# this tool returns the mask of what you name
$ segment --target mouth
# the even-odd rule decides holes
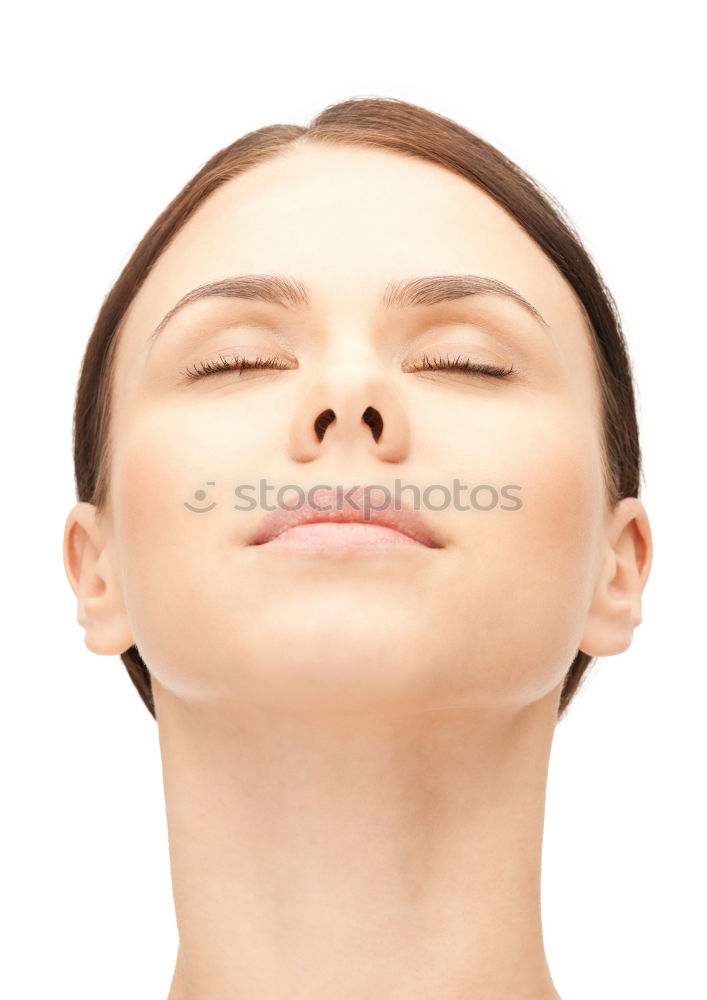
[[[384,495],[369,488],[365,495],[362,487],[345,493],[345,503],[335,505],[336,493],[328,488],[320,488],[312,501],[297,508],[278,507],[263,518],[248,544],[253,545],[321,552],[360,551],[367,552],[385,549],[407,549],[442,548],[443,544],[437,534],[421,515],[411,507],[401,506],[399,510],[390,504],[383,506]]]
[[[266,542],[259,543],[274,547],[344,551],[362,549],[376,549],[396,547],[413,548],[424,547],[422,543],[399,531],[385,526],[348,521],[304,523],[284,530]]]

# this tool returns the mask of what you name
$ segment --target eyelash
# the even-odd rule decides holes
[[[516,373],[515,369],[512,364],[507,368],[491,365],[485,365],[469,361],[460,355],[455,359],[448,357],[444,358],[437,356],[431,359],[425,353],[421,363],[415,365],[412,370],[417,371],[450,370],[454,370],[470,374],[477,374],[485,376],[498,378],[507,377]]]
[[[244,370],[267,369],[283,370],[288,367],[275,357],[263,358],[258,357],[252,362],[238,355],[229,360],[220,355],[218,361],[199,362],[190,369],[185,369],[182,373],[187,379],[194,380],[221,372],[236,370],[241,374]],[[469,374],[477,374],[488,377],[497,378],[507,377],[516,373],[513,364],[506,368],[492,365],[484,365],[469,361],[460,355],[455,359],[438,357],[430,359],[425,353],[421,362],[413,367],[411,371],[454,370]]]
[[[238,370],[240,374],[243,370],[260,369],[282,369],[288,366],[281,363],[276,357],[262,358],[258,357],[252,362],[238,355],[229,360],[220,355],[218,361],[200,362],[194,365],[192,369],[186,369],[181,373],[189,379],[198,379],[213,374],[225,371]]]

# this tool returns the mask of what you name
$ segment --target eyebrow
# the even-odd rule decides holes
[[[385,289],[381,302],[382,308],[388,310],[433,305],[470,296],[485,294],[514,300],[545,327],[550,327],[535,306],[514,289],[500,280],[469,274],[424,277],[391,281]],[[309,308],[311,302],[307,286],[300,281],[284,275],[242,274],[204,284],[186,293],[164,316],[147,341],[150,346],[173,317],[185,307],[199,300],[209,298],[237,298],[268,303],[287,308]]]

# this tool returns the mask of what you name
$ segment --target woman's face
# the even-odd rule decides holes
[[[488,196],[458,175],[425,161],[361,147],[301,145],[225,184],[188,220],[156,265],[128,311],[116,358],[112,421],[114,451],[106,526],[130,631],[156,682],[190,701],[350,707],[366,702],[410,702],[423,708],[531,702],[559,685],[578,648],[591,641],[586,620],[603,561],[608,517],[602,477],[598,386],[582,311],[568,283],[519,225]],[[273,507],[280,487],[412,484],[431,491],[418,509],[444,544],[318,552],[250,542],[267,509],[260,506],[261,479],[269,485],[266,500]],[[545,322],[513,297],[483,294],[385,308],[384,294],[389,282],[467,274],[503,282],[529,302]],[[184,306],[151,338],[160,321],[187,292],[217,280],[256,274],[284,275],[305,286],[309,302],[288,306],[237,297],[204,297]],[[234,355],[276,359],[277,368],[188,378],[185,371]],[[415,369],[425,358],[457,358],[516,371],[508,377]],[[378,437],[360,417],[369,406],[378,410],[383,431]],[[337,415],[319,440],[314,421],[327,408]],[[295,491],[283,492],[284,503],[296,501]]]

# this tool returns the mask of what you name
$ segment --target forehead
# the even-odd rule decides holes
[[[116,364],[120,370],[142,351],[154,327],[184,294],[208,282],[238,274],[271,273],[290,275],[308,286],[313,309],[332,321],[344,316],[362,321],[378,304],[389,280],[427,275],[468,273],[503,281],[529,300],[542,314],[561,346],[585,366],[590,361],[588,333],[583,309],[568,282],[516,220],[479,187],[452,171],[423,159],[385,150],[349,145],[304,145],[290,146],[271,159],[222,184],[187,221],[163,253],[130,306],[123,326]]]

